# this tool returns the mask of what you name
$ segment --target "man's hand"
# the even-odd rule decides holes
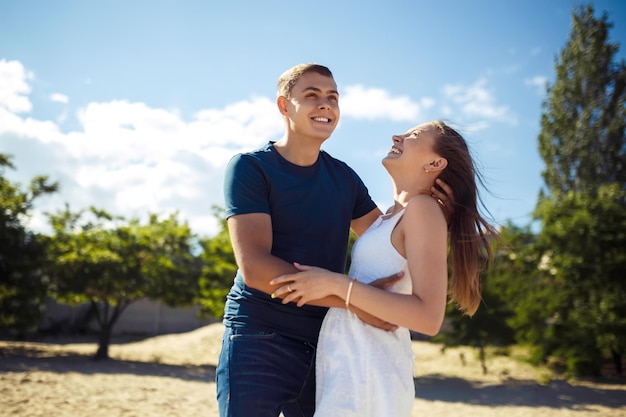
[[[385,290],[387,289],[397,282],[404,276],[404,272],[402,271],[384,278],[380,278],[368,284],[374,287]]]
[[[455,204],[453,191],[448,184],[441,180],[438,177],[435,181],[436,184],[431,188],[431,196],[436,199],[439,204],[440,205],[447,223],[449,224],[452,217],[454,213],[454,204]]]
[[[376,317],[364,311],[353,306],[349,308],[353,312],[365,323],[378,328],[388,331],[395,331],[398,327],[397,325],[387,322]]]
[[[388,331],[394,331],[399,327],[396,325],[380,319],[352,305],[349,309],[354,312],[363,322],[372,326]],[[385,290],[397,282],[403,277],[404,273],[403,271],[384,278],[380,278],[368,284],[374,287]]]

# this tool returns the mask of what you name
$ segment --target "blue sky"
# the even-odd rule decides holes
[[[338,128],[322,148],[356,169],[383,210],[392,203],[391,183],[380,162],[390,147],[392,136],[428,119],[443,118],[463,132],[488,183],[483,198],[496,223],[529,224],[542,182],[543,162],[537,152],[537,141],[546,82],[553,83],[555,57],[568,41],[573,8],[587,2],[568,0],[445,0],[433,1],[407,0],[308,2],[266,0],[198,1],[144,1],[27,0],[0,2],[0,152],[13,155],[17,169],[6,174],[25,185],[33,176],[43,174],[60,183],[61,192],[39,200],[30,227],[46,231],[44,212],[61,210],[67,202],[73,211],[95,206],[120,216],[144,218],[150,212],[169,213],[175,210],[201,235],[211,235],[217,230],[210,206],[223,204],[222,183],[224,166],[234,153],[253,149],[267,141],[279,139],[284,128],[275,104],[277,78],[285,69],[302,62],[319,62],[332,69],[340,91],[341,120]],[[626,4],[620,0],[592,1],[597,18],[604,11],[614,25],[609,38],[621,45],[620,60],[626,47]]]

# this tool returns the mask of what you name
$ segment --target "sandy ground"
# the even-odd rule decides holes
[[[175,417],[217,417],[214,377],[223,329],[221,324],[213,324],[188,333],[162,336],[126,343],[116,343],[110,348],[111,361],[93,361],[91,357],[97,348],[94,343],[52,338],[42,342],[16,342],[0,341],[0,416],[119,417]],[[515,352],[507,357],[495,357],[488,360],[488,373],[484,375],[473,351],[465,348],[442,351],[439,345],[423,342],[414,342],[416,357],[416,394],[412,416],[462,417],[507,417],[626,416],[626,378],[598,381],[569,381],[550,379],[548,372],[525,365],[515,358]]]

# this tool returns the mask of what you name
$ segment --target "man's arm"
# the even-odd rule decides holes
[[[272,242],[272,228],[270,215],[263,213],[252,213],[232,216],[227,220],[231,241],[237,264],[241,271],[246,285],[270,295],[276,287],[269,284],[269,281],[279,275],[297,272],[296,268],[289,263],[271,254]]]
[[[365,215],[351,221],[351,229],[358,235],[356,236],[361,236],[372,224],[379,216],[383,214],[379,208],[375,208]]]
[[[237,264],[241,271],[246,285],[269,294],[275,290],[275,286],[270,285],[269,281],[277,276],[299,272],[293,265],[271,254],[272,242],[272,227],[270,215],[265,213],[251,213],[232,216],[227,219],[230,236]],[[362,234],[382,212],[376,208],[367,214],[352,221],[351,226],[357,235]],[[332,306],[342,306],[342,299],[325,299],[315,305]]]
[[[238,266],[242,273],[246,285],[271,295],[280,285],[270,285],[269,283],[273,278],[282,275],[295,273],[299,271],[291,264],[271,254],[272,240],[272,234],[271,217],[264,213],[252,213],[230,216],[227,221],[231,241]],[[334,296],[314,301],[312,305],[328,307],[345,307],[345,302],[339,297]],[[373,325],[388,330],[394,330],[396,326],[377,319],[363,312],[363,319]],[[363,217],[372,215],[373,211],[357,220],[369,221]],[[374,221],[372,219],[361,233]]]
[[[246,285],[271,295],[278,286],[268,284],[273,278],[282,275],[295,273],[299,271],[291,264],[271,254],[272,242],[272,232],[271,217],[264,213],[252,213],[232,216],[227,219],[230,236],[237,264],[241,271]],[[344,307],[344,302],[341,298],[332,296],[316,301],[312,305],[328,307]]]

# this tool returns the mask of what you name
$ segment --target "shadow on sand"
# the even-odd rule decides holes
[[[66,354],[62,353],[52,356],[49,352],[32,347],[14,347],[9,348],[0,348],[0,373],[7,372],[22,372],[27,373],[35,371],[41,371],[58,373],[103,374],[125,374],[145,376],[155,376],[175,378],[191,381],[206,382],[211,382],[215,380],[215,366],[208,365],[192,366],[163,364],[155,362],[145,362],[111,359],[95,361],[91,355],[84,355],[72,353]]]
[[[415,378],[415,397],[422,400],[490,406],[544,407],[582,411],[593,406],[601,406],[618,409],[626,406],[626,393],[622,380],[615,384],[615,389],[611,385],[611,381],[601,381],[603,384],[572,385],[562,380],[555,380],[547,385],[541,385],[533,381],[508,379],[499,383],[484,383],[452,377],[432,375]],[[0,348],[0,373],[9,372],[22,372],[26,381],[29,373],[37,371],[52,372],[60,374],[69,373],[90,374],[121,374],[175,378],[188,381],[205,382],[213,382],[215,378],[215,367],[211,365],[177,365],[112,359],[96,361],[89,355],[58,353],[54,355],[44,349],[39,349],[35,346],[5,347]]]
[[[599,405],[612,408],[626,407],[626,392],[621,384],[614,389],[605,384],[600,388],[580,385],[571,385],[565,381],[556,380],[547,385],[541,385],[534,381],[509,380],[496,384],[488,384],[481,382],[475,382],[453,377],[437,376],[415,378],[416,398],[429,401],[458,402],[467,404],[491,406],[515,406],[575,409],[581,411],[592,405]]]

